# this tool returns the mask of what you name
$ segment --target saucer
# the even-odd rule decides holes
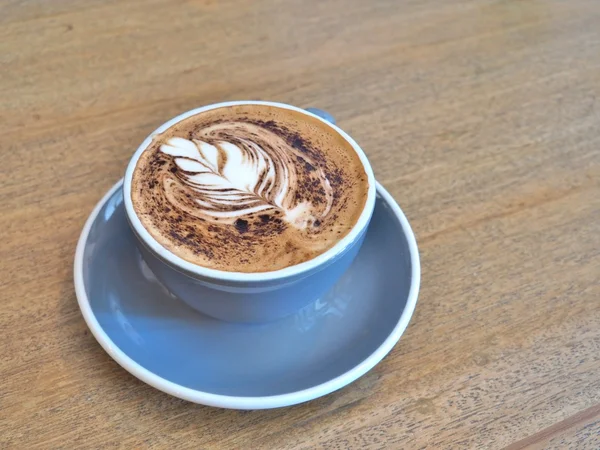
[[[75,291],[84,319],[95,337],[108,354],[130,373],[157,389],[180,398],[205,405],[239,409],[258,409],[288,406],[320,397],[345,386],[370,370],[393,348],[408,325],[416,304],[420,280],[420,265],[416,242],[408,221],[390,194],[378,183],[375,210],[364,244],[352,265],[339,281],[323,298],[282,320],[264,324],[239,324],[223,322],[200,314],[170,294],[155,278],[140,256],[125,216],[120,180],[95,207],[84,227],[77,246],[74,268]]]

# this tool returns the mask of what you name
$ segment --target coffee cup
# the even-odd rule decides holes
[[[199,312],[225,321],[254,323],[273,321],[291,314],[322,297],[337,281],[350,265],[359,251],[363,241],[375,206],[376,184],[372,169],[364,152],[349,135],[332,123],[309,111],[288,105],[274,102],[240,101],[209,105],[186,112],[163,124],[146,138],[135,152],[127,167],[124,179],[123,190],[126,215],[144,261],[167,290]],[[275,270],[256,272],[227,271],[199,265],[183,258],[164,246],[146,228],[135,209],[132,194],[132,183],[136,166],[140,157],[157,136],[190,117],[219,108],[233,107],[247,105],[262,105],[292,111],[312,121],[316,120],[340,136],[356,154],[366,177],[366,194],[364,204],[350,230],[331,247],[308,260]]]

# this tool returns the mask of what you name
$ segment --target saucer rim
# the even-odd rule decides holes
[[[420,286],[420,261],[416,239],[408,221],[398,204],[385,188],[376,180],[376,191],[390,207],[400,223],[406,238],[410,254],[412,270],[411,283],[406,304],[394,328],[377,349],[361,362],[346,372],[323,383],[298,391],[269,396],[230,396],[201,391],[182,386],[157,375],[136,362],[121,350],[110,338],[96,318],[86,293],[83,277],[83,258],[90,230],[101,209],[123,184],[123,178],[113,185],[96,205],[86,221],[79,238],[75,254],[74,267],[74,281],[76,297],[85,322],[97,341],[113,360],[138,379],[163,392],[188,401],[209,406],[233,409],[265,409],[289,406],[312,400],[342,388],[351,383],[369,371],[391,351],[406,329],[414,312]]]

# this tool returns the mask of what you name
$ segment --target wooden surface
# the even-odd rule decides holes
[[[338,448],[535,448],[600,448],[600,10],[597,0],[556,0],[248,1],[28,1],[6,0],[0,3],[0,234],[0,449],[61,448]],[[72,282],[72,263],[78,234],[96,201],[122,176],[127,160],[144,137],[159,124],[182,111],[213,102],[248,98],[282,101],[303,107],[314,106],[329,110],[367,152],[378,178],[400,202],[416,233],[422,257],[422,289],[414,318],[399,344],[383,362],[356,383],[321,399],[283,410],[236,412],[194,405],[154,390],[131,376],[108,357],[88,331],[77,306]]]

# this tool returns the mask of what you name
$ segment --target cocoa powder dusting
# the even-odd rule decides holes
[[[366,201],[368,187],[367,178],[359,158],[348,143],[333,130],[314,119],[295,112],[262,105],[246,105],[211,110],[186,119],[155,138],[139,159],[132,179],[132,198],[135,210],[144,226],[155,239],[170,251],[195,264],[226,271],[263,272],[275,270],[306,261],[329,249],[349,232],[358,219]],[[280,208],[263,203],[262,196],[283,188],[272,179],[273,171],[284,170],[278,166],[264,169],[257,177],[255,193],[239,194],[230,188],[211,189],[209,193],[221,202],[209,204],[199,196],[206,189],[198,180],[197,172],[182,169],[174,156],[160,151],[161,146],[174,137],[182,137],[191,142],[205,142],[217,149],[212,164],[183,166],[205,171],[213,170],[216,176],[225,170],[229,158],[220,143],[224,140],[240,148],[245,161],[253,167],[263,166],[254,146],[256,141],[269,146],[268,135],[277,149],[287,148],[294,168],[294,195],[288,198],[290,211],[302,211],[308,205],[319,213],[304,224],[301,214],[297,219],[302,226],[295,224]],[[231,206],[226,200],[242,194],[240,206]],[[237,210],[250,211],[236,218]]]

